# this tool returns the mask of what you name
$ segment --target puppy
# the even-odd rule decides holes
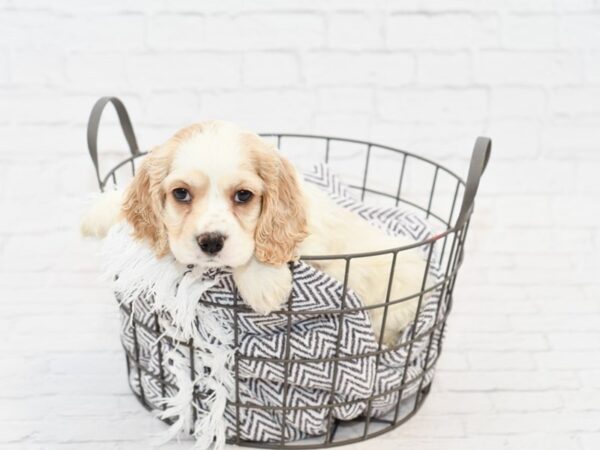
[[[326,194],[302,182],[294,167],[273,147],[256,135],[225,122],[211,121],[184,128],[162,145],[153,149],[144,160],[132,182],[120,199],[114,195],[97,204],[83,220],[82,233],[102,237],[117,220],[127,220],[133,228],[135,238],[148,242],[159,258],[170,252],[179,262],[204,267],[230,267],[241,296],[255,311],[266,314],[283,306],[291,291],[292,279],[287,263],[301,255],[343,254],[383,250],[410,244],[409,240],[390,237],[355,214],[334,203]],[[384,308],[369,309],[375,335],[387,344],[393,344],[401,330],[414,319],[426,264],[418,250],[398,252],[389,297],[390,301],[412,296],[412,298],[389,307],[384,331],[382,327]],[[380,304],[386,301],[392,262],[391,254],[353,258],[348,269],[348,286],[358,294],[366,306]],[[310,264],[343,282],[346,270],[346,260],[310,260]]]

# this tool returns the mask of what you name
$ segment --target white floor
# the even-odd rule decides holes
[[[347,447],[354,449],[552,449],[600,449],[600,285],[590,274],[560,278],[560,270],[547,269],[548,274],[541,277],[531,257],[523,261],[478,250],[469,253],[467,248],[466,261],[456,290],[455,307],[448,326],[446,343],[431,395],[419,414],[395,431],[373,440]],[[125,365],[118,338],[117,308],[109,290],[99,281],[93,258],[87,258],[89,267],[77,274],[77,280],[54,275],[45,288],[27,288],[38,275],[23,273],[22,279],[5,280],[0,297],[0,449],[144,449],[152,447],[150,437],[165,427],[143,409],[129,392],[125,375]],[[95,244],[75,242],[75,246],[84,254],[93,253]],[[166,449],[189,449],[191,442],[167,444]],[[476,227],[471,236],[474,241],[483,239]],[[486,249],[480,241],[475,248]]]

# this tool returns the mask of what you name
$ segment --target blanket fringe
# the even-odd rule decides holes
[[[174,396],[163,398],[160,402],[164,409],[158,412],[160,419],[170,419],[174,423],[157,439],[163,443],[191,431],[196,441],[194,448],[201,450],[220,450],[224,448],[226,437],[226,423],[224,416],[227,400],[233,398],[235,386],[232,368],[235,353],[233,331],[218,309],[204,306],[198,302],[199,297],[218,282],[218,274],[209,279],[198,267],[181,265],[170,255],[157,259],[150,247],[133,238],[130,226],[123,223],[112,228],[106,239],[102,250],[106,276],[113,279],[113,287],[121,296],[121,303],[131,307],[133,317],[136,301],[140,300],[152,305],[152,311],[157,313],[165,334],[179,342],[193,342],[193,361],[197,376],[193,381],[190,376],[190,362],[189,350],[184,351],[179,344],[165,353],[164,358],[169,362],[179,390]],[[198,403],[194,397],[196,392],[212,392]]]

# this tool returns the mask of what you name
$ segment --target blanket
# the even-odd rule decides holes
[[[347,308],[361,308],[361,300],[350,289],[344,295],[342,283],[302,261],[292,263],[293,289],[286,309],[299,314],[275,313],[265,316],[246,310],[235,315],[234,308],[239,303],[231,273],[225,269],[199,273],[194,268],[180,265],[169,256],[157,261],[148,249],[133,240],[126,226],[116,228],[107,241],[107,267],[114,280],[116,296],[123,306],[121,340],[127,355],[131,388],[158,416],[172,423],[166,438],[191,430],[199,448],[222,447],[226,440],[237,435],[241,440],[266,441],[294,440],[326,433],[329,420],[351,420],[361,416],[382,417],[397,409],[400,394],[404,400],[432,381],[440,330],[434,330],[432,348],[427,351],[431,337],[427,333],[445,312],[436,292],[423,298],[417,321],[410,324],[400,333],[398,344],[405,344],[377,355],[378,346],[367,311],[358,310],[341,315],[332,313],[343,305]],[[306,181],[320,187],[338,204],[354,212],[391,235],[404,235],[420,242],[433,234],[430,226],[420,215],[397,207],[369,206],[358,200],[324,164],[304,175]],[[435,251],[428,277],[434,281],[441,278]],[[236,408],[236,400],[244,406]]]

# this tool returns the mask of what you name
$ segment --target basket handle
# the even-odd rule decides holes
[[[94,104],[89,117],[87,129],[87,141],[89,153],[94,166],[100,190],[104,191],[99,169],[97,142],[98,138],[98,133],[101,116],[107,104],[112,103],[117,113],[120,125],[125,138],[128,144],[131,155],[134,156],[140,155],[138,144],[130,119],[129,115],[122,101],[116,97],[102,97]]]
[[[464,194],[461,209],[456,224],[455,229],[461,229],[469,219],[472,213],[474,204],[474,200],[476,196],[480,180],[487,166],[491,153],[491,139],[484,137],[478,137],[475,143],[473,150]]]

